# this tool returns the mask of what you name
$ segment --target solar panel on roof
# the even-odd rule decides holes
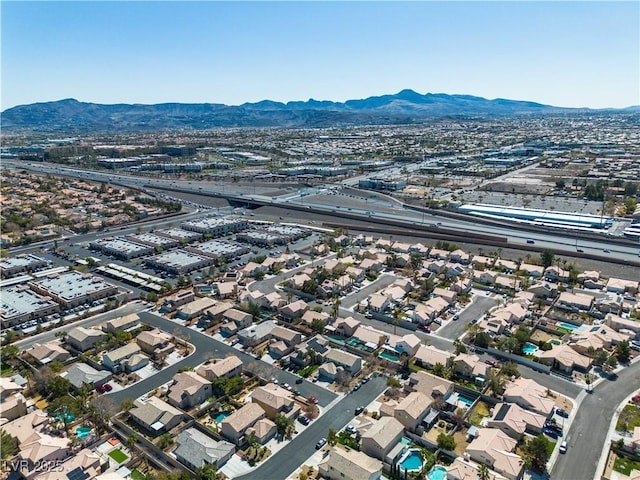
[[[502,404],[495,418],[496,421],[500,421],[503,420],[510,408],[510,404]]]
[[[66,477],[70,480],[85,480],[89,478],[90,476],[88,472],[84,471],[81,467],[78,467],[74,469],[67,473]]]

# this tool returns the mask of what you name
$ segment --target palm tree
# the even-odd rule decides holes
[[[337,318],[339,311],[339,310],[341,303],[339,296],[335,296],[331,309],[331,315],[333,318]]]
[[[478,480],[490,480],[490,471],[486,464],[480,464],[477,470],[478,472]]]

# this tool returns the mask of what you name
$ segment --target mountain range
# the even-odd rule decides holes
[[[17,106],[1,112],[2,128],[6,131],[24,130],[46,132],[86,133],[91,132],[134,132],[182,129],[208,129],[218,127],[284,127],[288,128],[421,123],[435,118],[469,116],[497,116],[581,112],[586,109],[561,108],[533,102],[502,99],[489,100],[481,97],[467,95],[423,94],[407,89],[396,94],[377,96],[343,102],[309,100],[284,103],[267,100],[235,106],[208,103],[190,104],[185,103],[139,104],[103,104],[87,103],[72,99]]]

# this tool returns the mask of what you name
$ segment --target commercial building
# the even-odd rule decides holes
[[[7,328],[28,321],[38,319],[57,312],[60,310],[60,306],[55,302],[49,298],[42,296],[23,285],[11,287],[2,290],[2,294],[0,298],[0,317],[2,328]]]
[[[9,258],[5,258],[0,261],[0,278],[7,278],[12,277],[19,273],[35,271],[46,267],[49,263],[47,260],[31,254],[27,254]]]
[[[181,224],[181,228],[186,230],[193,231],[204,234],[209,234],[215,237],[237,232],[246,229],[248,225],[248,223],[245,219],[237,217],[207,217],[185,222]]]
[[[94,240],[89,243],[89,248],[100,251],[107,255],[111,255],[126,260],[139,257],[153,253],[154,248],[143,244],[137,243],[119,238],[111,237]]]
[[[249,253],[250,249],[246,246],[238,243],[216,240],[212,240],[205,242],[186,248],[187,251],[206,256],[215,259],[223,258],[223,259],[228,260],[236,258],[244,254]]]
[[[100,299],[109,297],[118,294],[118,289],[116,286],[106,282],[99,277],[74,271],[71,271],[54,275],[35,281],[29,283],[31,289],[43,295],[49,296],[64,308],[70,308],[92,302]]]
[[[214,263],[214,259],[203,255],[181,249],[177,249],[156,255],[145,260],[145,263],[150,267],[163,270],[173,274],[182,274],[208,267]]]

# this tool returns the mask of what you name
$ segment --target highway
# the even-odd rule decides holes
[[[507,238],[508,244],[504,247],[521,248],[535,247],[552,249],[557,253],[595,255],[605,261],[612,259],[631,264],[639,264],[640,243],[636,245],[614,244],[608,237],[601,240],[579,238],[573,233],[569,235],[561,232],[528,232],[515,227],[488,225],[475,222],[471,219],[464,220],[426,214],[406,208],[395,199],[379,194],[362,197],[340,195],[334,202],[332,198],[343,185],[331,185],[300,188],[297,192],[272,196],[273,187],[261,187],[261,193],[247,193],[246,188],[224,183],[155,179],[117,173],[92,171],[50,164],[7,161],[4,166],[31,170],[58,175],[64,175],[94,181],[117,183],[145,190],[150,188],[173,189],[198,195],[216,195],[249,203],[254,202],[286,208],[291,206],[329,215],[351,217],[383,223],[387,221],[404,222],[408,227],[425,226],[434,233],[450,231],[455,234],[465,233],[490,235]],[[346,185],[354,184],[354,178],[341,183]],[[529,244],[532,239],[535,245]]]

